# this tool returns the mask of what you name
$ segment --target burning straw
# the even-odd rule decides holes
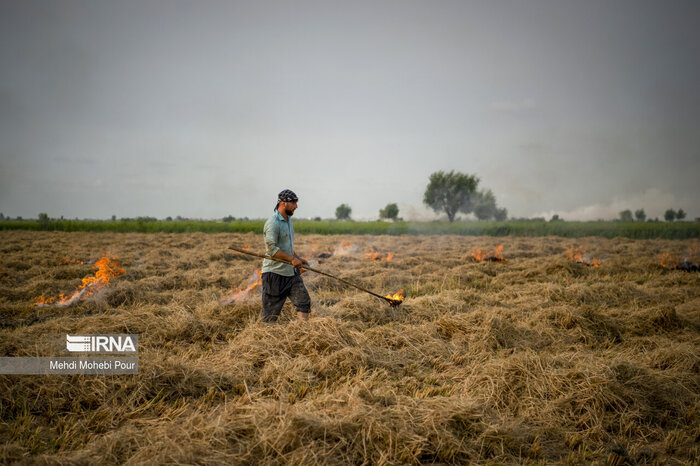
[[[387,253],[386,256],[375,248],[376,247],[371,247],[369,252],[364,255],[365,258],[370,260],[377,261],[391,261],[394,257],[392,253],[390,252]]]
[[[139,347],[140,374],[131,376],[74,376],[62,377],[0,376],[3,441],[0,446],[2,463],[115,463],[298,464],[489,464],[697,464],[700,388],[698,373],[698,275],[661,269],[653,253],[683,252],[688,242],[591,238],[590,251],[616,251],[603,273],[574,273],[597,270],[567,261],[568,237],[503,238],[516,264],[463,264],[463,236],[376,238],[376,244],[412,253],[394,259],[399,264],[387,270],[368,260],[332,260],[334,270],[345,278],[373,276],[366,283],[394,292],[405,282],[411,298],[403,312],[377,312],[376,299],[359,294],[331,296],[339,287],[308,287],[318,307],[311,325],[289,317],[288,326],[271,326],[260,322],[258,306],[222,306],[211,295],[225,267],[243,266],[234,286],[243,287],[257,265],[226,253],[229,243],[251,241],[249,235],[79,233],[3,231],[2,270],[12,278],[0,282],[0,350],[7,357],[55,354],[65,334],[140,333],[145,343]],[[83,313],[21,313],[46,286],[60,286],[73,270],[32,266],[80,240],[87,250],[108,241],[129,255],[141,252],[151,265],[108,288],[105,300],[117,289],[139,296],[118,310],[102,308]],[[55,289],[69,293],[93,267],[80,266],[84,272],[69,286]],[[319,240],[332,251],[339,239],[330,237]],[[489,268],[509,267],[508,273],[486,274]],[[35,321],[30,314],[55,314],[48,320]]]
[[[590,255],[586,255],[582,247],[577,245],[571,245],[567,253],[569,260],[573,262],[595,267],[599,267],[603,260],[599,257],[594,257]]]
[[[689,247],[685,254],[677,254],[665,253],[659,256],[659,264],[664,268],[674,270],[680,270],[688,272],[695,272],[700,271],[700,249],[696,240]]]
[[[246,288],[242,290],[232,290],[228,292],[225,296],[221,297],[219,301],[221,305],[226,305],[234,302],[238,302],[248,297],[250,292],[254,290],[258,287],[262,285],[261,274],[261,270],[256,270],[251,276],[248,281],[248,284]]]
[[[503,245],[498,245],[492,252],[488,252],[480,249],[476,249],[472,250],[471,254],[473,259],[477,261],[502,262],[508,262],[503,256]]]
[[[94,275],[83,278],[80,287],[69,296],[61,294],[57,298],[53,297],[47,298],[43,296],[39,297],[37,301],[32,304],[35,306],[43,306],[54,305],[58,307],[68,307],[73,305],[81,300],[94,295],[101,291],[115,278],[125,273],[125,271],[115,259],[105,256],[98,260],[94,265],[96,271]]]

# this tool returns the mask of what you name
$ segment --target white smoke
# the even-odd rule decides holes
[[[662,192],[657,189],[651,189],[633,198],[616,198],[607,203],[602,203],[584,206],[570,210],[551,210],[538,213],[533,216],[549,219],[556,214],[562,219],[572,221],[588,221],[617,219],[621,211],[629,209],[633,213],[639,209],[644,209],[647,219],[657,218],[662,221],[665,211],[671,208],[675,210],[681,208],[688,214],[685,220],[692,220],[697,214],[697,203],[685,198],[679,198],[671,194]]]
[[[340,242],[336,247],[333,252],[333,256],[340,256],[357,253],[359,249],[357,245],[347,242]]]

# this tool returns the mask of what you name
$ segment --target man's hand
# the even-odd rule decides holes
[[[305,261],[296,256],[294,256],[292,260],[292,266],[300,270],[303,265],[307,265],[309,264]]]
[[[293,258],[292,265],[297,268],[301,270],[301,266],[307,266],[310,264],[306,260],[295,253],[294,252]],[[299,265],[298,266],[296,262],[294,261],[298,261]]]
[[[279,249],[272,258],[284,259],[282,260],[289,261],[292,265],[292,266],[300,270],[302,266],[309,266],[308,262],[304,259],[300,257],[295,253],[291,255]]]

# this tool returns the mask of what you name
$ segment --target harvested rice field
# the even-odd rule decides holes
[[[0,375],[0,461],[48,464],[96,463],[313,464],[450,464],[459,463],[698,464],[700,449],[700,273],[675,267],[697,260],[697,241],[541,237],[387,236],[341,236],[297,235],[297,251],[320,262],[316,267],[386,296],[404,290],[405,302],[394,309],[376,297],[310,271],[303,276],[313,302],[310,321],[298,321],[288,302],[277,325],[262,323],[257,272],[262,261],[228,250],[230,244],[264,252],[260,234],[167,234],[1,231],[0,236],[0,356],[65,356],[65,334],[139,334],[139,375]]]

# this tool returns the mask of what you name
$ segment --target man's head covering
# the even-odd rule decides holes
[[[285,189],[278,194],[278,201],[276,207],[275,205],[275,209],[276,211],[278,207],[280,202],[297,202],[298,198],[296,194],[292,191],[288,189]]]
[[[278,202],[297,202],[298,198],[296,194],[292,191],[288,189],[285,189],[278,194]]]

